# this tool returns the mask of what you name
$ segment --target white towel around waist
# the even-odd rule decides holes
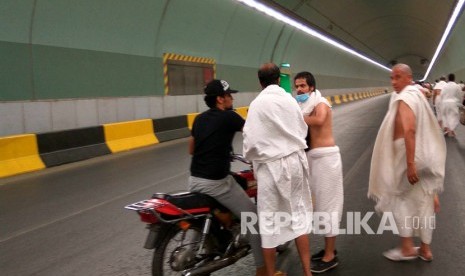
[[[321,147],[312,149],[309,151],[309,155],[314,158],[322,157],[332,155],[332,154],[340,152],[340,150],[338,146],[334,146],[330,147]]]

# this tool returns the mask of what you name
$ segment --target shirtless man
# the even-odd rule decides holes
[[[298,94],[296,98],[302,110],[306,124],[309,126],[310,138],[310,151],[306,152],[309,164],[310,183],[314,205],[314,217],[317,223],[323,219],[326,225],[330,225],[329,229],[324,229],[325,242],[325,249],[313,255],[312,260],[311,271],[315,273],[321,273],[333,268],[338,265],[337,251],[335,249],[335,244],[336,236],[339,231],[339,223],[342,217],[343,201],[343,188],[342,165],[339,148],[336,146],[332,131],[332,115],[331,106],[316,88],[316,83],[313,75],[309,72],[301,72],[296,75],[294,79],[294,84]],[[316,234],[323,229],[315,229]]]
[[[398,64],[393,67],[391,75],[391,82],[395,91],[391,97],[389,108],[378,133],[373,151],[369,184],[368,196],[376,200],[375,209],[380,213],[391,212],[395,220],[401,241],[399,247],[391,249],[383,253],[385,257],[393,261],[401,261],[412,260],[418,257],[426,261],[432,261],[433,257],[430,247],[435,221],[434,213],[439,211],[439,200],[437,195],[443,188],[446,152],[444,137],[440,134],[438,125],[427,102],[419,90],[411,84],[412,74],[410,67],[404,64]],[[421,247],[415,248],[413,240],[413,236],[419,236],[421,240]],[[419,221],[419,225],[414,226],[414,220]]]

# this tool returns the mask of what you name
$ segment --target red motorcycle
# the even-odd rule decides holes
[[[155,249],[152,264],[152,275],[208,275],[213,272],[230,265],[248,254],[250,250],[250,245],[240,231],[240,222],[223,206],[211,197],[200,193],[185,192],[175,194],[155,193],[152,198],[128,205],[126,209],[136,211],[149,230],[149,233],[144,246],[147,249]],[[231,173],[238,183],[243,187],[250,198],[256,202],[257,188],[251,163],[241,156],[236,154],[232,156],[232,161],[239,161],[248,165],[248,169]],[[278,247],[278,252],[285,250],[288,244]]]

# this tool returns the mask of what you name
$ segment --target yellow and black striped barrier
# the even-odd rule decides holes
[[[159,143],[159,142],[154,132],[153,123],[152,119],[147,119],[143,120],[131,121],[117,123],[105,124],[103,126],[105,137],[105,141],[112,153],[120,152],[138,148],[154,144]]]
[[[156,119],[147,119],[115,123],[104,124],[99,126],[36,134],[29,134],[0,137],[0,178],[38,170],[63,164],[74,162],[108,154],[135,149],[189,136],[195,117],[200,113],[190,113],[186,115]],[[386,92],[380,91],[371,92],[363,91],[349,94],[329,96],[325,97],[332,105],[336,105],[380,95]],[[246,119],[248,112],[248,107],[240,107],[235,110],[242,118]]]
[[[40,158],[39,153],[36,136],[35,134],[25,134],[23,135],[19,135],[3,137],[0,137],[0,178],[13,175],[34,171],[44,169],[45,165]]]

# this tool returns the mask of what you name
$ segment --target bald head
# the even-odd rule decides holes
[[[270,85],[274,84],[279,85],[280,70],[278,66],[273,63],[266,63],[262,65],[258,71],[258,77],[262,88],[265,88]]]
[[[412,72],[409,66],[405,64],[397,64],[392,68],[391,77],[391,83],[395,91],[399,93],[400,92],[407,86],[412,84]]]
[[[393,66],[392,70],[395,71],[393,70],[398,70],[410,76],[412,76],[412,72],[411,68],[407,65],[405,64],[401,64],[401,63],[399,64],[395,64],[397,65]]]

